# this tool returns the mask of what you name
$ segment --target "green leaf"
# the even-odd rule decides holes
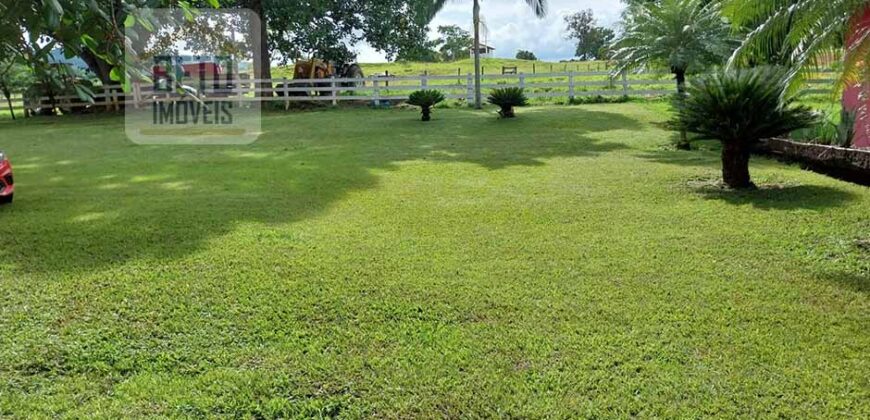
[[[62,15],[64,12],[63,8],[61,5],[58,0],[49,0],[49,2],[48,2],[51,7],[58,15]]]
[[[123,73],[120,67],[116,66],[117,67],[113,67],[109,75],[111,80],[116,81],[120,81],[124,80]]]
[[[74,86],[77,95],[81,100],[86,101],[92,104],[94,103],[94,93],[86,86],[76,83]]]
[[[124,27],[129,28],[133,27],[135,25],[136,21],[135,17],[133,15],[129,15],[125,18],[124,23]]]
[[[96,40],[91,36],[87,34],[82,34],[80,38],[83,44],[89,49],[93,51],[94,51],[98,50],[99,46]]]
[[[220,7],[219,0],[206,0],[209,5],[214,8],[218,8]]]

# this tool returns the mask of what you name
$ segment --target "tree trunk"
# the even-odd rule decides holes
[[[267,79],[271,80],[271,62],[268,39],[267,24],[266,14],[263,5],[263,0],[250,0],[250,8],[260,19],[259,27],[251,29],[259,33],[251,33],[252,39],[259,39],[259,46],[255,46],[253,54],[254,79]],[[272,87],[270,82],[260,82],[255,84],[258,89],[269,89]],[[269,97],[273,96],[271,92],[257,92],[256,97]]]
[[[514,118],[515,116],[514,108],[511,106],[503,106],[499,112],[502,118]]]
[[[88,66],[91,70],[99,79],[104,86],[114,85],[116,82],[112,81],[110,77],[110,73],[113,66],[105,60],[97,56],[88,48],[83,48],[80,57]]]
[[[723,180],[730,188],[739,189],[751,189],[755,187],[750,178],[749,170],[750,148],[742,142],[738,141],[732,141],[728,142],[723,142],[722,155],[722,168]]]
[[[678,100],[682,104],[685,98],[685,70],[675,69],[672,71],[674,72],[677,85],[677,90]],[[685,129],[681,129],[679,134],[680,138],[676,146],[678,150],[690,150],[691,146],[689,142],[687,133]]]
[[[8,108],[10,113],[13,120],[16,120],[16,118],[11,100],[11,93],[8,88],[5,84],[0,84],[0,90],[3,94],[7,102]]]
[[[480,16],[480,9],[479,0],[473,0],[473,24],[474,28],[473,53],[474,58],[475,84],[474,88],[475,90],[474,94],[475,106],[476,109],[481,109],[482,106],[481,101],[481,89],[480,48],[480,36],[479,32]]]
[[[429,107],[422,107],[422,112],[421,110],[422,116],[422,121],[430,121],[431,119],[431,111]]]

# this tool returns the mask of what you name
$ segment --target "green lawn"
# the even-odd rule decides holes
[[[475,72],[473,59],[468,58],[451,62],[395,62],[373,63],[359,63],[365,75],[383,74],[387,72],[394,76],[416,76],[427,72],[431,75],[454,75],[458,73],[464,78],[466,74]],[[608,71],[612,70],[612,64],[602,61],[564,62],[566,63],[495,58],[481,58],[482,70],[484,74],[501,74],[503,66],[516,67],[518,72],[530,74],[534,73],[546,73],[555,72],[571,71],[584,72]],[[272,69],[273,78],[285,77],[293,78],[293,66],[278,66]]]
[[[870,190],[767,160],[753,159],[752,170],[760,191],[737,193],[717,188],[718,156],[710,143],[701,151],[681,152],[667,148],[671,134],[661,129],[666,103],[612,105],[525,108],[516,120],[498,120],[493,110],[437,109],[432,123],[420,123],[416,111],[355,109],[266,115],[262,139],[250,146],[137,146],[124,139],[122,118],[98,116],[0,121],[0,146],[13,158],[18,191],[15,204],[0,209],[0,417],[96,417],[171,416],[287,417],[319,415],[349,417],[703,417],[870,418]]]

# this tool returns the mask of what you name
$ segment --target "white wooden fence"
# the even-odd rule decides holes
[[[436,89],[442,91],[446,98],[474,102],[473,74],[464,75],[374,76],[362,78],[338,78],[295,80],[287,79],[251,79],[221,80],[217,83],[233,88],[217,89],[208,86],[214,81],[207,81],[204,89],[199,92],[209,100],[241,102],[279,102],[287,109],[292,101],[325,101],[334,105],[346,101],[364,101],[377,105],[390,101],[406,100],[411,92],[421,89]],[[670,75],[661,73],[613,74],[606,72],[559,72],[530,74],[483,74],[481,86],[484,96],[491,88],[522,87],[529,98],[562,98],[569,99],[587,96],[656,96],[673,94],[675,87]],[[156,90],[149,84],[133,82],[131,91],[123,92],[120,86],[106,86],[95,92],[94,103],[83,101],[77,96],[58,96],[53,99],[56,106],[62,109],[71,109],[85,107],[105,107],[111,110],[119,110],[123,106],[142,107],[154,102],[183,100],[184,94]],[[819,72],[816,79],[807,80],[807,93],[828,93],[834,81],[830,72]],[[13,107],[33,110],[41,105],[46,106],[53,100],[44,96],[39,102],[19,97],[13,100]],[[200,84],[197,80],[184,82],[195,88]]]

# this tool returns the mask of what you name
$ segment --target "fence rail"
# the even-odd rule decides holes
[[[282,102],[286,109],[292,102],[309,101],[327,101],[335,105],[344,101],[368,101],[376,105],[389,101],[406,100],[411,92],[420,89],[436,89],[442,91],[446,98],[474,102],[473,76],[469,73],[465,75],[373,76],[362,78],[336,78],[299,80],[285,79],[243,79],[208,81],[189,80],[186,84],[195,88],[198,96],[210,101],[255,102]],[[570,99],[587,96],[659,96],[674,93],[674,86],[670,75],[661,73],[614,74],[606,72],[568,72],[525,74],[483,74],[481,88],[485,90],[508,87],[522,87],[529,98],[563,98]],[[75,95],[35,98],[12,98],[13,107],[32,111],[52,105],[63,109],[75,109],[85,107],[105,107],[111,110],[118,110],[123,106],[142,107],[152,103],[183,100],[185,96],[174,91],[162,91],[149,84],[134,83],[127,93],[118,85],[99,87],[92,101],[84,101]],[[833,84],[834,78],[825,78],[833,72],[819,72],[806,82],[806,93],[823,93],[831,90],[819,88],[822,84]]]

